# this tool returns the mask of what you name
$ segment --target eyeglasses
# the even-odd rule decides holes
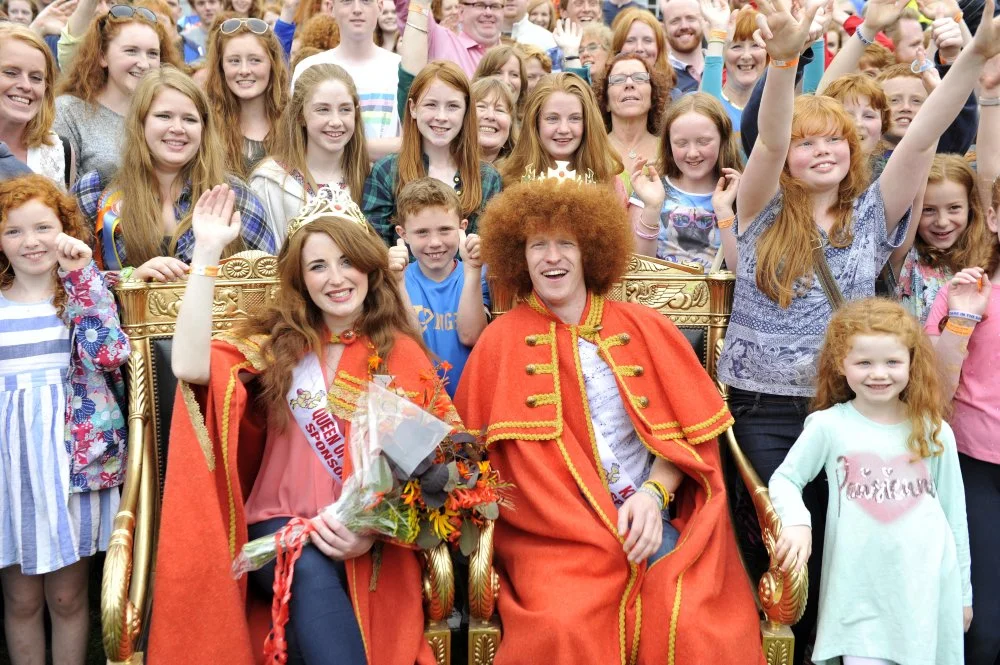
[[[608,84],[611,86],[615,86],[624,85],[630,78],[635,84],[649,82],[651,78],[650,74],[646,72],[635,72],[637,73],[625,74],[619,74],[608,76]]]
[[[252,33],[258,35],[265,35],[271,27],[265,21],[255,18],[231,18],[222,22],[220,29],[223,35],[231,35],[238,31],[244,26]]]
[[[503,5],[498,3],[470,2],[463,2],[463,6],[474,8],[476,11],[481,12],[489,11],[493,13],[500,13],[503,9]]]
[[[157,24],[157,17],[152,11],[144,7],[135,7],[131,5],[117,4],[110,7],[107,17],[112,17],[118,19],[129,19],[135,17],[143,19],[150,23]]]
[[[593,42],[586,45],[580,47],[580,51],[592,54],[602,50],[606,50],[604,46],[597,42]]]
[[[349,7],[354,5],[357,0],[337,0],[337,4],[341,5],[343,7]],[[364,7],[369,7],[375,4],[375,0],[360,0],[361,5]]]

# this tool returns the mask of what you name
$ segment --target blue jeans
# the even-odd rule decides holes
[[[289,643],[289,662],[306,665],[367,665],[361,633],[348,592],[344,563],[330,559],[312,545],[306,545],[295,565],[286,635]],[[275,566],[273,562],[249,574],[250,584],[268,599],[272,598]],[[248,525],[250,540],[275,533],[290,520],[286,517],[279,517]]]
[[[663,511],[662,519],[663,523],[662,541],[657,551],[649,557],[648,565],[651,565],[672,551],[676,546],[679,539],[679,531],[671,524],[668,511]]]
[[[765,485],[802,432],[808,409],[808,398],[764,394],[729,388],[729,406],[735,420],[733,430],[738,443]],[[807,647],[812,644],[817,614],[828,489],[826,474],[822,473],[803,489],[803,500],[812,517],[813,550],[808,563],[809,591],[806,609],[802,618],[792,629],[795,636],[794,664],[802,664]],[[725,471],[737,540],[745,563],[755,585],[769,566],[769,559],[761,537],[760,529],[750,495],[736,469],[727,448],[723,448]]]

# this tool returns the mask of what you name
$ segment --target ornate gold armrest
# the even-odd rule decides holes
[[[136,643],[141,633],[150,573],[157,488],[155,454],[149,423],[150,402],[147,392],[145,356],[142,348],[135,348],[128,359],[129,411],[128,458],[125,482],[119,511],[115,517],[103,573],[101,596],[102,639],[108,660],[112,663],[142,663],[142,654],[136,651]]]
[[[469,579],[470,622],[468,640],[468,665],[492,665],[501,639],[501,630],[499,620],[494,616],[496,602],[499,592],[499,578],[493,566],[493,542],[495,525],[494,521],[488,521],[480,534],[479,546],[470,558]]]
[[[455,587],[455,580],[453,562],[447,545],[443,543],[431,550],[423,552],[424,564],[423,591],[426,619],[425,636],[430,644],[438,665],[450,665],[451,657],[451,632],[447,620],[454,607]]]
[[[808,594],[808,574],[805,566],[790,572],[783,572],[775,558],[775,547],[782,528],[781,521],[776,512],[769,496],[768,490],[740,448],[730,427],[724,434],[737,468],[744,483],[750,493],[761,530],[764,544],[769,556],[769,568],[758,582],[758,596],[760,605],[766,618],[762,623],[763,646],[768,665],[783,665],[791,663],[794,650],[794,639],[790,627],[800,619],[804,611]]]

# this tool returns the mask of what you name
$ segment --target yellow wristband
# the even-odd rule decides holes
[[[671,494],[666,489],[664,485],[658,481],[654,480],[647,480],[642,485],[642,487],[647,487],[653,490],[660,496],[661,502],[661,510],[665,510],[669,504],[671,499]]]
[[[218,277],[220,270],[220,265],[215,265],[213,266],[192,266],[189,274],[212,277]]]

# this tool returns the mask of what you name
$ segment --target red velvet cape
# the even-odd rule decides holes
[[[455,402],[468,429],[487,428],[492,463],[504,479],[513,483],[513,510],[503,510],[495,531],[495,563],[501,580],[498,609],[504,632],[495,663],[597,664],[763,664],[759,622],[748,576],[742,566],[729,516],[716,438],[733,420],[688,342],[669,319],[647,308],[591,296],[581,325],[563,325],[533,297],[490,325],[474,348],[458,388]],[[598,343],[601,356],[615,372],[624,405],[641,440],[652,453],[668,459],[688,476],[677,491],[675,525],[681,533],[677,548],[651,566],[629,564],[617,532],[617,512],[600,469],[577,349],[579,335]]]
[[[248,596],[246,578],[233,580],[230,567],[235,555],[247,540],[247,527],[243,510],[262,458],[267,424],[241,373],[258,374],[264,366],[257,340],[242,340],[227,336],[225,341],[213,340],[209,386],[179,387],[172,421],[153,590],[153,610],[148,660],[152,664],[210,663],[214,665],[251,665],[262,659],[261,644],[269,626],[270,606]],[[349,590],[362,633],[370,665],[431,665],[436,661],[423,635],[422,578],[418,552],[385,544],[375,591],[369,591],[373,570],[371,553],[347,562]],[[332,389],[336,412],[348,422],[351,406],[367,383],[369,348],[363,338],[345,348]],[[434,370],[422,349],[411,339],[400,334],[386,364],[397,385],[423,397],[420,373]],[[348,457],[344,473],[352,469]]]

